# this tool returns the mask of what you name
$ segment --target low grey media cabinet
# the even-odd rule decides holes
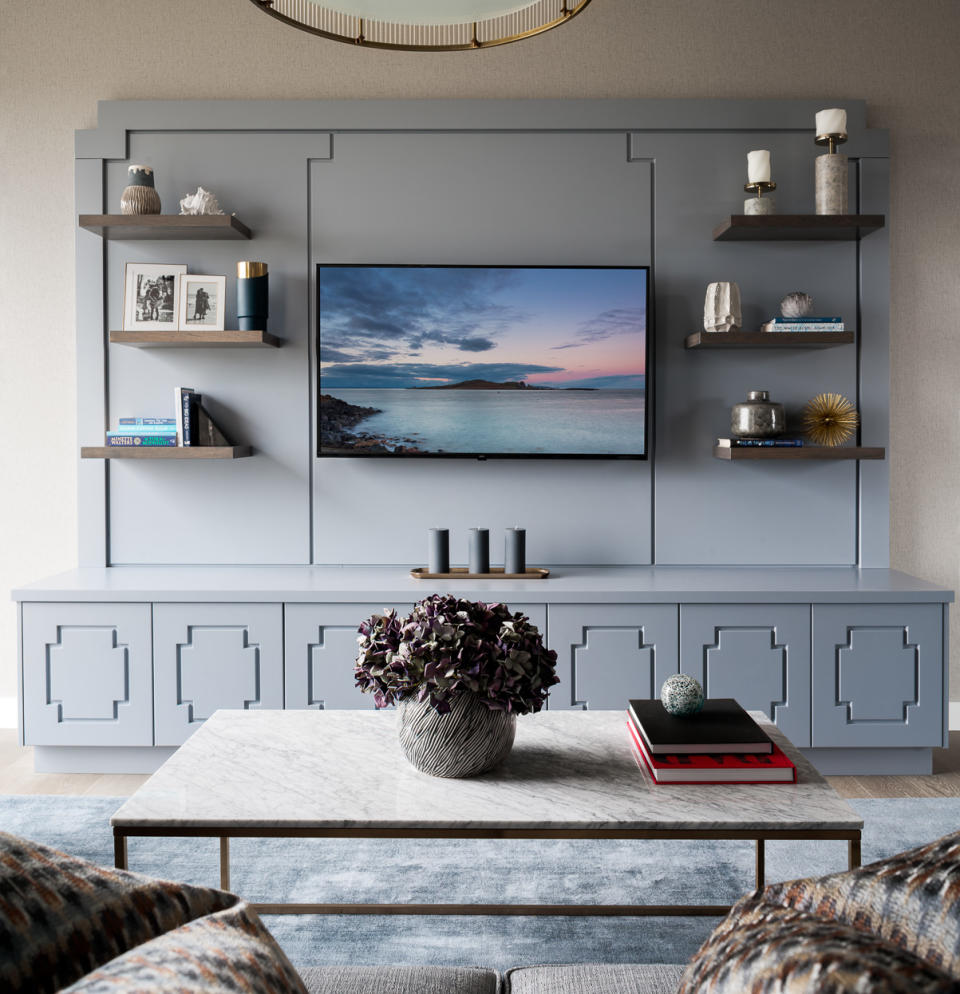
[[[14,591],[19,610],[20,741],[35,748],[35,766],[42,771],[153,771],[217,709],[372,709],[373,701],[354,687],[353,668],[359,622],[389,606],[406,612],[416,600],[437,592],[506,603],[535,622],[558,655],[559,684],[550,693],[549,709],[624,709],[629,697],[657,697],[663,679],[676,671],[694,675],[712,697],[736,697],[744,707],[764,712],[823,773],[929,773],[933,749],[948,745],[948,608],[953,592],[891,569],[845,567],[556,567],[545,580],[423,582],[401,567],[144,567],[78,568]]]

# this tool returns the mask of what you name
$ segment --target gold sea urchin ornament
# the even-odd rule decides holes
[[[832,447],[840,445],[852,436],[857,427],[859,419],[856,409],[852,403],[840,394],[832,393],[818,394],[805,405],[803,412],[803,421],[806,434],[815,444]]]

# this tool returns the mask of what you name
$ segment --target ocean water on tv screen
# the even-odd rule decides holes
[[[614,456],[633,456],[644,453],[645,398],[643,389],[610,390],[477,390],[336,389],[323,392],[356,407],[373,408],[380,411],[360,421],[355,430],[357,436],[384,440],[390,447],[401,446],[424,453],[457,453]]]

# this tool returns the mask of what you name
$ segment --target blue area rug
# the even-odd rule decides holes
[[[608,842],[582,841],[319,840],[231,840],[232,889],[252,901],[587,903],[731,903],[753,886],[753,844],[744,842],[654,841]],[[593,918],[466,916],[268,916],[267,924],[296,965],[355,964],[423,964],[484,965],[502,970],[515,965],[557,962],[686,962],[715,925],[715,918]],[[0,796],[0,828],[107,866],[113,863],[110,817],[123,799],[43,796]],[[868,862],[935,839],[960,827],[960,798],[934,799],[870,799],[850,802],[864,819],[863,860]],[[217,887],[219,878],[217,839],[130,839],[129,868],[147,874]],[[781,842],[767,844],[767,881],[833,872],[846,868],[846,842]]]

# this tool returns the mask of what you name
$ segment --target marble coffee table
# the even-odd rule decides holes
[[[862,820],[784,736],[760,714],[754,715],[798,767],[797,784],[655,786],[636,765],[628,738],[625,711],[557,711],[519,717],[514,749],[503,766],[485,776],[463,780],[433,778],[415,771],[399,750],[393,711],[217,711],[112,817],[116,866],[127,867],[127,838],[133,836],[215,837],[220,839],[221,887],[230,888],[229,839],[239,837],[308,837],[510,839],[683,839],[756,840],[756,886],[764,884],[764,842],[785,839],[847,840],[850,868],[859,866]],[[722,905],[255,904],[262,913],[629,915],[718,915],[729,909]]]

